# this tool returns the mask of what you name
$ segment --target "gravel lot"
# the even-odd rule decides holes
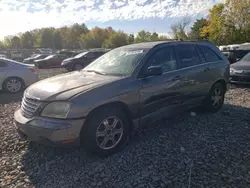
[[[244,88],[233,88],[227,93],[224,108],[219,113],[213,114],[204,114],[197,112],[197,116],[191,116],[189,112],[182,114],[178,117],[167,120],[156,125],[150,125],[139,130],[135,134],[127,147],[122,151],[114,155],[104,159],[86,155],[83,149],[64,149],[43,147],[34,143],[20,141],[17,136],[13,125],[13,114],[15,109],[19,106],[21,98],[21,94],[11,95],[0,93],[0,135],[1,139],[0,146],[0,187],[56,187],[60,188],[79,187],[158,187],[175,187],[179,188],[198,187],[230,187],[245,188],[250,186],[250,149],[249,145],[250,141],[250,89]]]

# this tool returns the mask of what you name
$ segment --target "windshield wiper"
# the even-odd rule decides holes
[[[106,74],[95,70],[85,70],[88,72],[93,72],[100,75],[104,75]]]

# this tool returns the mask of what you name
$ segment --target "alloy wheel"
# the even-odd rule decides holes
[[[211,99],[213,107],[216,108],[220,106],[222,102],[223,98],[223,94],[220,88],[216,88],[214,91],[212,96]]]
[[[117,117],[108,117],[100,123],[97,129],[96,134],[96,139],[97,145],[101,148],[105,150],[108,150],[113,148],[118,145],[123,135],[124,130],[122,121]]]
[[[21,90],[22,86],[21,80],[20,82],[18,79],[13,79],[15,78],[8,80],[6,84],[7,90],[11,92],[11,93],[15,93]]]

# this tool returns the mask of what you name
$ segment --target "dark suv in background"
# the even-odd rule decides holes
[[[228,50],[230,51],[226,51],[222,52],[228,59],[230,63],[231,64],[232,64],[238,61],[244,57],[244,56],[250,52],[250,50]]]
[[[219,49],[209,42],[199,41],[177,41],[173,42],[154,42],[129,45],[115,49],[105,54],[80,71],[76,71],[49,78],[36,83],[25,90],[21,108],[15,112],[15,123],[18,133],[24,138],[44,144],[56,146],[83,144],[87,150],[102,155],[107,155],[117,151],[124,146],[129,139],[133,128],[159,120],[163,117],[173,116],[194,107],[200,107],[210,112],[216,112],[222,107],[229,80],[229,62]]]
[[[106,53],[106,51],[88,51],[79,54],[71,58],[66,59],[62,62],[61,66],[65,68],[69,71],[76,70],[80,70],[86,66],[99,57]]]

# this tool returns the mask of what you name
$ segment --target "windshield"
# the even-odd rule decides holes
[[[250,53],[249,53],[243,57],[241,61],[250,61]]]
[[[87,54],[89,52],[84,52],[82,53],[81,53],[75,56],[75,58],[80,58]]]
[[[143,56],[146,52],[146,50],[144,49],[135,49],[119,48],[109,52],[97,59],[85,68],[83,71],[96,72],[100,72],[98,73],[106,75],[123,76],[127,76],[131,75],[137,65]]]
[[[54,56],[56,55],[51,55],[45,58],[46,60],[52,58],[56,57]]]

